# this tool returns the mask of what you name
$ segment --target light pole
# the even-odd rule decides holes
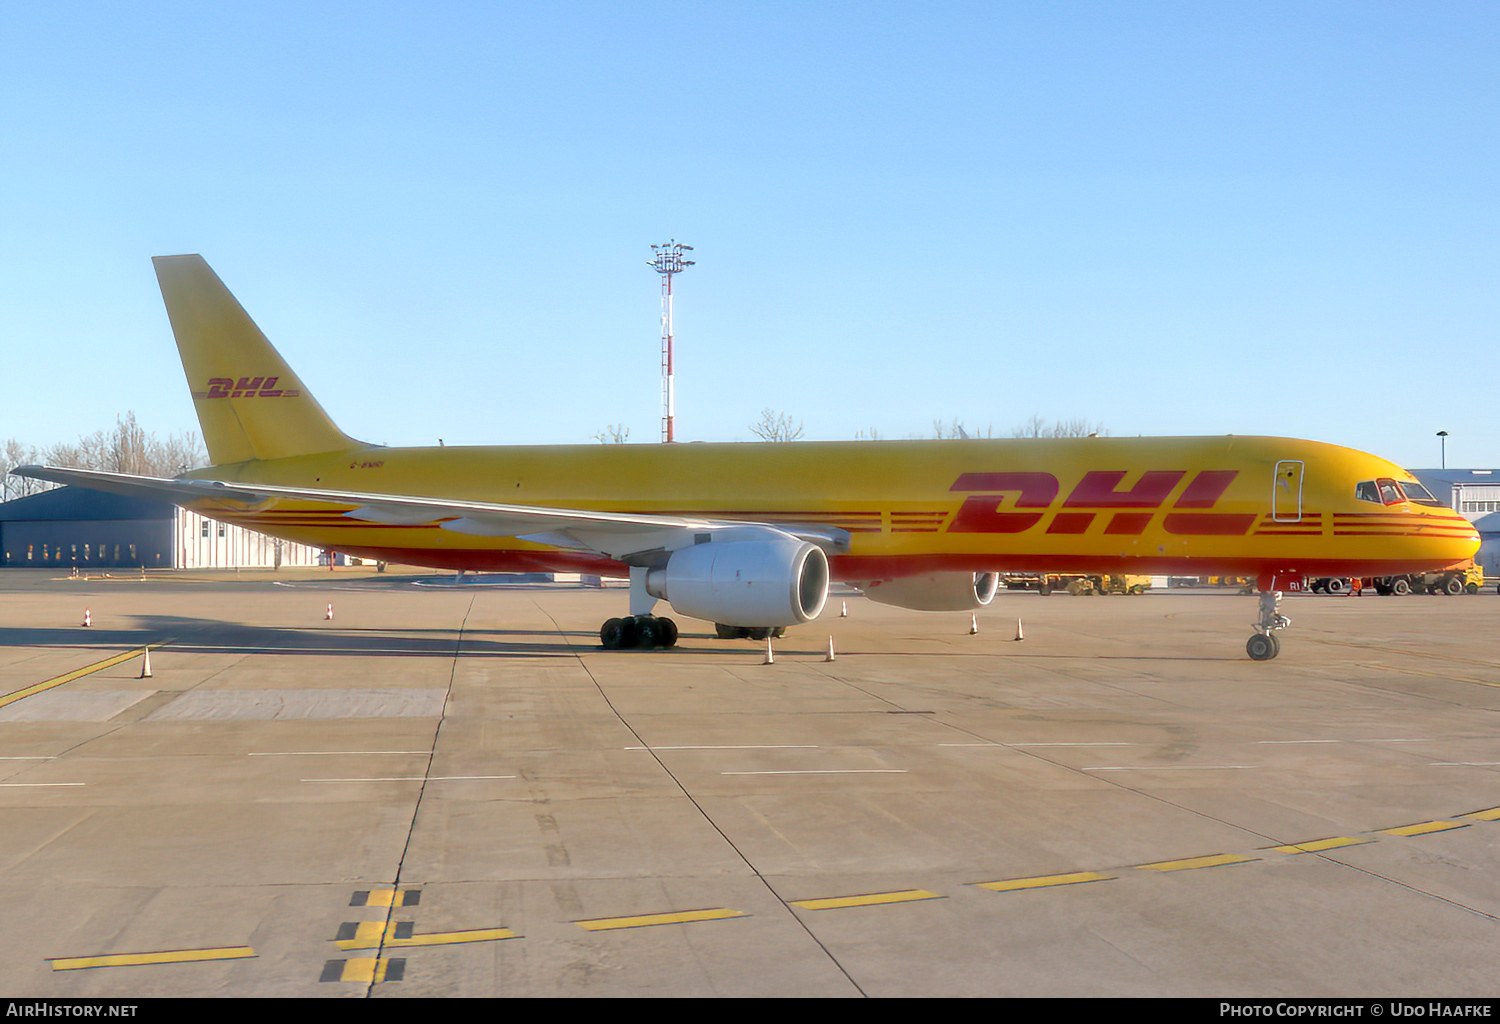
[[[672,275],[694,265],[694,261],[683,258],[683,253],[692,251],[692,247],[670,240],[668,244],[650,245],[655,257],[647,263],[662,276],[662,391],[663,397],[662,442],[669,443],[674,441],[675,393],[673,370]]]
[[[1440,430],[1435,434],[1440,440],[1440,452],[1441,468],[1446,470],[1446,437],[1449,435],[1447,431]]]

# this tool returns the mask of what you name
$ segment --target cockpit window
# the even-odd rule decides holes
[[[1408,499],[1419,504],[1437,507],[1445,507],[1444,503],[1435,498],[1423,485],[1415,481],[1404,481],[1401,486]]]
[[[1401,503],[1407,499],[1400,486],[1394,480],[1382,478],[1382,479],[1361,482],[1356,485],[1356,495],[1358,499],[1386,505],[1391,505]]]

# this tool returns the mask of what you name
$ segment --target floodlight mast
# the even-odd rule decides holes
[[[672,289],[672,276],[693,265],[695,261],[685,259],[682,254],[693,251],[693,247],[677,243],[674,238],[667,243],[650,245],[655,257],[647,263],[662,276],[662,398],[663,402],[662,441],[669,444],[675,440],[675,392],[673,358]]]

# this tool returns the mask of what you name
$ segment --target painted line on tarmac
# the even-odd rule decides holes
[[[740,911],[724,908],[707,909],[624,917],[596,919],[571,922],[579,927],[589,931],[621,930],[662,925],[692,923],[730,919],[749,916]]]
[[[54,971],[76,970],[109,967],[142,966],[253,958],[257,956],[253,948],[246,946],[174,950],[104,955],[85,957],[49,958]]]
[[[1260,852],[1296,856],[1376,843],[1384,837],[1413,838],[1467,827],[1472,822],[1500,822],[1500,806],[1460,814],[1448,819],[1439,819],[1349,836],[1338,836],[1265,848]],[[1067,874],[1025,877],[970,884],[976,887],[1004,893],[1055,887],[1085,882],[1115,880],[1119,875],[1086,871]],[[1223,853],[1213,855],[1136,865],[1133,870],[1162,873],[1261,862],[1266,858],[1247,854]]]
[[[519,777],[514,775],[499,775],[495,776],[417,776],[395,777],[360,777],[338,778],[307,778],[299,780],[304,783],[366,783],[401,782],[469,781],[513,780]]]
[[[939,894],[924,890],[903,890],[890,892],[861,894],[849,896],[831,897],[790,901],[790,905],[809,910],[821,910],[882,905],[947,898]]]
[[[78,679],[114,666],[131,659],[142,656],[145,651],[162,647],[173,642],[171,639],[156,643],[144,645],[72,671],[0,696],[0,709],[31,696],[42,693]]]
[[[1363,845],[1376,841],[1372,838],[1346,837],[1333,837],[1330,838],[1295,844],[1282,845],[1269,848],[1271,851],[1291,855],[1302,853],[1310,853],[1359,845]]]
[[[906,774],[909,770],[901,769],[827,769],[825,770],[757,770],[721,771],[720,775],[731,776],[800,775],[837,775],[860,774]]]
[[[1381,834],[1399,837],[1407,837],[1425,835],[1439,832],[1468,827],[1468,823],[1449,820],[1435,820],[1389,829],[1380,830]]]
[[[1164,872],[1189,870],[1256,862],[1259,858],[1235,854],[1217,854],[1211,855],[1137,865],[1135,870],[1146,870]]]
[[[354,958],[347,960],[330,960],[326,962],[319,981],[323,983],[336,982],[367,984],[377,984],[387,982],[398,982],[404,979],[406,960],[402,958]]]
[[[426,756],[431,754],[431,750],[392,751],[386,750],[347,750],[345,751],[293,751],[271,752],[249,752],[247,756],[256,757],[339,756],[413,755]]]
[[[515,932],[502,927],[419,934],[414,932],[413,922],[350,922],[342,924],[333,943],[341,949],[348,951],[383,948],[403,948],[506,940],[518,937]]]
[[[372,907],[391,908],[408,907],[420,905],[421,889],[398,889],[387,887],[376,889],[355,891],[351,897],[349,907]]]
[[[621,749],[633,751],[701,750],[771,750],[794,749],[822,749],[818,745],[804,744],[802,745],[688,745],[666,746],[630,746]]]
[[[1232,770],[1254,770],[1262,767],[1258,765],[1123,765],[1121,766],[1108,766],[1086,767],[1080,770],[1099,772],[1132,771],[1209,771]]]
[[[1095,872],[1076,872],[1063,874],[1012,879],[982,883],[975,883],[976,887],[999,892],[1017,891],[1080,884],[1089,882],[1112,880],[1118,876]]]

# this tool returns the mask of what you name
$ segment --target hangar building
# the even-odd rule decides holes
[[[1424,469],[1411,471],[1434,496],[1458,511],[1473,523],[1481,538],[1481,548],[1474,561],[1483,569],[1487,580],[1500,579],[1500,469]]]
[[[0,503],[0,566],[89,570],[107,568],[239,568],[319,565],[325,554],[322,549],[280,540],[233,525],[218,522],[172,504],[74,487],[63,487]]]

